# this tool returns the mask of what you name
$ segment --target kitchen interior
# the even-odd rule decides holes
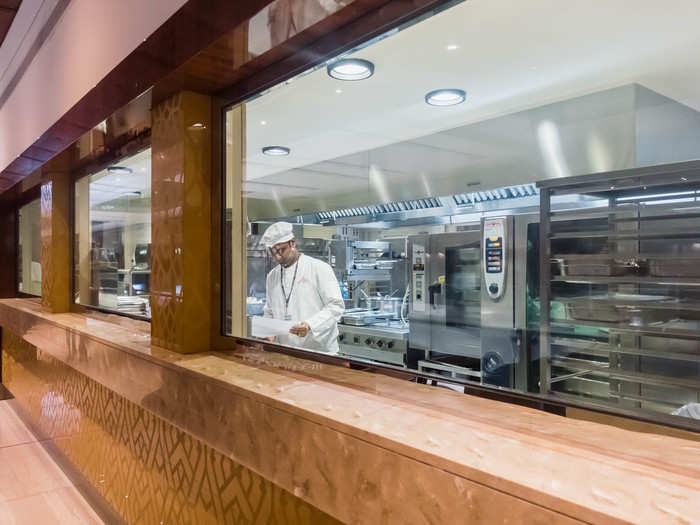
[[[151,228],[151,150],[148,148],[94,174],[76,181],[75,210],[75,290],[76,302],[139,317],[150,318]]]
[[[536,21],[526,5],[519,7],[534,26],[520,23],[517,16],[503,20],[484,2],[465,2],[343,56],[370,61],[374,70],[364,81],[344,82],[332,74],[332,61],[246,102],[246,148],[244,194],[248,215],[247,316],[263,315],[266,276],[275,263],[259,240],[268,225],[281,219],[293,223],[300,252],[331,264],[347,307],[338,325],[340,354],[355,361],[414,371],[449,385],[477,384],[548,396],[675,424],[684,415],[691,427],[700,416],[700,274],[699,165],[690,161],[700,157],[700,96],[687,88],[700,71],[682,56],[690,44],[686,39],[663,61],[648,58],[655,42],[624,46],[626,68],[611,69],[608,62],[624,57],[596,56],[591,49],[613,38],[634,41],[640,27],[654,23],[648,13],[637,13],[629,31],[601,15],[602,6],[547,6],[570,34],[560,50],[538,47],[550,22]],[[492,41],[472,17],[477,6],[484,20],[503,26],[493,34],[511,34],[522,50]],[[584,19],[601,20],[596,42],[582,47],[575,41]],[[451,105],[428,99],[436,85],[452,89],[462,99]],[[503,83],[502,63],[519,69],[510,83]],[[672,83],[658,82],[680,68],[685,72]],[[649,40],[668,38],[670,34],[658,30]],[[486,57],[465,52],[478,47]],[[628,169],[617,183],[615,171]]]

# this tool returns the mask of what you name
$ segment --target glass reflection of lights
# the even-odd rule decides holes
[[[348,58],[339,60],[327,66],[327,72],[329,76],[336,79],[346,81],[355,81],[367,79],[373,75],[374,71],[374,64],[367,60],[355,58]]]

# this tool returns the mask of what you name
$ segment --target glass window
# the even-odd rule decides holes
[[[149,295],[150,291],[151,207],[151,150],[147,149],[99,172],[75,181],[75,231],[74,264],[75,302],[83,305],[97,307],[122,313],[150,318]]]
[[[37,199],[21,207],[19,211],[19,236],[18,259],[18,290],[23,293],[41,296],[41,281],[42,277],[41,258],[40,213],[40,200]]]
[[[694,322],[696,275],[683,273],[670,283],[651,254],[678,253],[679,265],[694,266],[699,230],[696,211],[678,223],[686,244],[669,243],[667,224],[643,217],[649,199],[639,197],[653,184],[640,183],[626,199],[637,198],[632,215],[610,214],[629,200],[611,204],[605,188],[540,195],[542,184],[658,165],[675,174],[673,163],[700,158],[700,100],[693,74],[700,78],[700,65],[688,63],[696,32],[686,13],[660,6],[620,16],[613,3],[548,3],[546,18],[529,4],[510,4],[508,17],[497,4],[463,2],[396,29],[230,108],[226,115],[226,333],[267,339],[285,345],[415,372],[446,383],[479,384],[664,421],[678,421],[676,415],[700,414],[700,356]],[[673,186],[693,179],[680,174],[663,192],[667,215],[676,217],[674,196],[696,188]],[[616,280],[618,267],[636,268],[642,281]],[[562,216],[542,231],[541,204]],[[675,27],[673,34],[653,30],[661,20]],[[651,264],[664,284],[651,287]],[[622,240],[611,241],[610,228],[624,230]],[[597,28],[595,40],[586,33],[586,19]],[[675,320],[686,325],[648,329]],[[552,277],[551,264],[560,264],[562,274]],[[667,356],[657,356],[665,344],[671,345]],[[673,40],[673,60],[668,59],[669,38]],[[678,290],[680,278],[689,287]]]

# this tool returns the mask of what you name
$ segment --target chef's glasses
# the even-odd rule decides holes
[[[276,255],[282,256],[291,246],[291,241],[286,241],[288,242],[278,244],[272,247],[268,248],[268,250],[272,256],[278,256]]]

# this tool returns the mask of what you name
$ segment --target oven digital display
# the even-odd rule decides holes
[[[490,237],[486,238],[485,250],[486,252],[486,273],[499,273],[503,271],[503,238],[499,236],[500,237]]]

